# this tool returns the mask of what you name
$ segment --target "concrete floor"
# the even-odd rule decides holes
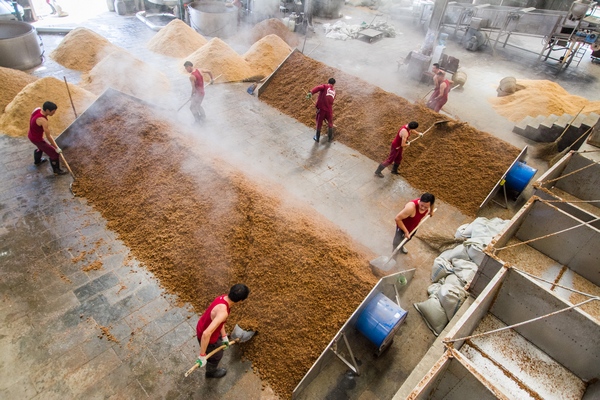
[[[137,261],[128,259],[129,250],[107,227],[100,215],[82,199],[72,197],[68,189],[70,177],[52,177],[45,166],[38,169],[31,165],[32,145],[25,139],[0,136],[0,219],[0,285],[2,296],[0,307],[0,398],[14,399],[83,398],[143,398],[262,399],[275,397],[233,347],[222,362],[230,369],[226,379],[207,382],[199,372],[184,380],[183,373],[192,365],[198,350],[194,331],[197,315],[161,289],[158,283]],[[177,116],[181,128],[200,138],[215,154],[224,154],[225,149],[238,148],[240,153],[230,159],[241,171],[278,188],[332,221],[358,242],[378,254],[389,254],[394,230],[394,217],[405,202],[420,194],[401,178],[373,179],[375,162],[338,143],[314,145],[311,130],[246,94],[247,84],[214,85],[207,91],[206,108],[209,118],[201,132],[191,126],[191,117],[185,109]],[[351,343],[364,372],[358,377],[349,376],[344,365],[334,360],[300,398],[357,399],[390,399],[435,340],[411,304],[426,299],[430,267],[437,254],[420,241],[414,240],[396,270],[418,268],[401,302],[410,313],[389,351],[377,359],[369,342],[358,335]],[[469,54],[450,40],[447,53],[459,58],[469,78],[463,92],[453,91],[446,109],[453,115],[522,148],[526,141],[511,132],[513,124],[496,114],[485,99],[495,96],[496,84],[504,77],[555,80],[572,93],[598,101],[598,67],[586,60],[556,76],[550,65],[535,63],[535,55],[516,49],[500,50],[495,58],[489,50]],[[430,87],[407,79],[405,67],[398,69],[396,61],[419,47],[425,34],[408,19],[395,14],[383,16],[403,34],[371,43],[355,40],[342,42],[325,38],[320,23],[306,41],[305,51],[317,59],[413,101],[422,97]],[[105,13],[84,24],[141,59],[163,70],[171,79],[174,88],[172,96],[178,107],[189,93],[187,77],[176,72],[181,61],[155,55],[143,47],[154,33],[134,17]],[[449,205],[438,202],[439,212],[428,224],[427,230],[448,234],[470,219]],[[30,72],[38,76],[66,77],[71,82],[77,82],[80,76],[47,58],[43,65]],[[372,20],[373,12],[363,8],[344,7],[348,24]],[[61,41],[61,35],[42,35],[47,55]],[[489,206],[480,215],[510,217],[512,212]],[[103,270],[85,272],[81,269],[100,258]],[[101,327],[109,327],[117,343],[102,337]]]

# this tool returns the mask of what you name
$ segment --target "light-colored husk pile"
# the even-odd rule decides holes
[[[0,131],[10,136],[26,136],[29,128],[29,121],[32,111],[36,108],[41,107],[45,101],[53,101],[58,107],[56,114],[49,118],[49,126],[56,137],[73,122],[75,118],[64,81],[51,77],[39,79],[28,85],[6,106],[5,113],[0,116]],[[92,104],[97,96],[75,85],[68,84],[76,111],[80,114]]]
[[[267,35],[274,34],[281,38],[292,48],[298,46],[299,40],[297,36],[287,28],[285,24],[280,20],[276,18],[272,18],[260,22],[253,27],[249,36],[251,43],[255,43]]]
[[[222,75],[217,82],[232,82],[241,81],[254,75],[253,71],[247,61],[219,38],[213,38],[205,45],[187,57],[186,60],[192,62],[195,68],[209,70],[211,71],[214,77]]]
[[[24,87],[38,79],[37,77],[28,74],[21,71],[9,68],[0,67],[0,82],[3,82],[0,86],[0,114],[3,114],[5,108]]]
[[[147,44],[148,49],[156,53],[178,58],[182,58],[192,53],[197,50],[208,42],[204,37],[179,19],[175,19],[159,31]]]
[[[257,42],[244,54],[244,58],[249,64],[254,71],[256,75],[270,75],[284,59],[288,56],[292,49],[278,36],[274,34],[271,34],[266,36]]]
[[[103,59],[88,73],[82,76],[81,86],[85,89],[99,95],[105,90],[110,87],[150,102],[158,101],[165,98],[170,89],[170,84],[168,79],[164,74],[153,67],[134,57],[130,54],[124,51],[115,51]]]
[[[527,116],[536,117],[540,115],[547,116],[552,114],[557,115],[569,114],[575,115],[583,108],[582,114],[588,114],[592,112],[600,114],[600,101],[591,101],[585,98],[569,94],[568,92],[557,83],[546,80],[517,80],[517,87],[521,86],[525,89],[518,90],[513,94],[502,97],[490,98],[489,100],[497,112],[503,116],[514,122],[518,122],[522,120]]]
[[[60,64],[70,69],[86,72],[91,70],[96,64],[115,50],[122,50],[121,48],[111,43],[103,37],[90,29],[80,27],[75,29],[68,33],[62,41],[50,55],[50,57]]]

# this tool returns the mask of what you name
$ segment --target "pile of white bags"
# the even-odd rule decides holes
[[[466,239],[463,243],[452,249],[444,251],[434,260],[431,278],[433,284],[428,287],[429,299],[423,302],[414,304],[414,306],[424,319],[427,325],[435,335],[439,335],[467,298],[469,294],[463,289],[474,277],[476,272],[484,257],[483,249],[491,242],[492,238],[503,230],[510,221],[497,218],[489,219],[481,217],[476,219],[470,224],[463,225],[458,228],[455,237]]]

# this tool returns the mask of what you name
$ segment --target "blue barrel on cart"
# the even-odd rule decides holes
[[[368,303],[359,316],[356,324],[356,328],[373,343],[380,349],[390,342],[400,325],[407,316],[407,312],[387,297],[381,293],[377,293]]]
[[[513,166],[508,172],[506,176],[506,183],[507,189],[520,193],[524,190],[538,170],[529,166],[523,162],[517,161]]]

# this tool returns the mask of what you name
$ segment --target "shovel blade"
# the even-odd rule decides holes
[[[396,263],[396,261],[386,256],[380,256],[370,261],[370,265],[381,270],[387,271],[395,267]]]
[[[233,329],[231,333],[231,338],[235,340],[236,339],[238,339],[241,343],[245,342],[249,340],[254,336],[255,332],[253,331],[248,331],[244,330],[241,328],[236,324]]]

